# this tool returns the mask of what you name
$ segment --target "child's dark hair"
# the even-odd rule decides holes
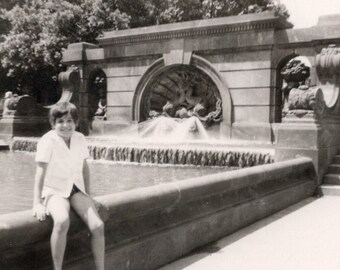
[[[59,102],[54,105],[51,108],[49,112],[49,120],[51,125],[53,126],[55,123],[57,118],[60,118],[69,113],[70,113],[71,116],[74,122],[77,123],[79,116],[78,111],[75,105],[69,102]]]

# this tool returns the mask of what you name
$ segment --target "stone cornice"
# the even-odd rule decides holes
[[[192,21],[188,22],[154,26],[141,28],[107,32],[104,33],[103,37],[97,39],[99,43],[99,45],[104,46],[125,44],[138,43],[171,39],[178,38],[185,38],[215,35],[222,35],[228,33],[240,32],[267,29],[283,29],[290,28],[292,25],[286,22],[284,18],[276,16],[273,12],[266,12],[266,13],[246,15],[226,17],[222,18],[203,20]]]

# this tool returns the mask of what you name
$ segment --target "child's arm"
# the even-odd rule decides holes
[[[40,162],[38,162],[37,165],[35,177],[34,189],[33,208],[33,216],[35,216],[39,221],[45,220],[46,216],[46,215],[50,215],[46,207],[42,204],[41,197],[42,190],[47,167],[48,163]]]

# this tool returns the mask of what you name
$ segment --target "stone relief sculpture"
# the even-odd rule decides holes
[[[152,86],[151,88],[149,117],[152,118],[161,115],[165,115],[169,117],[182,119],[194,116],[201,120],[204,124],[208,125],[213,122],[220,122],[222,117],[222,101],[216,88],[209,80],[209,78],[201,75],[193,70],[187,69],[179,69],[169,74],[161,76]]]
[[[288,115],[294,115],[300,117],[313,113],[317,115],[322,114],[324,107],[324,103],[322,89],[315,87],[310,87],[307,79],[309,78],[310,74],[310,68],[304,64],[300,59],[294,58],[288,62],[286,66],[282,69],[281,73],[283,77],[283,85],[282,89],[283,95],[283,108],[282,113],[284,117]]]

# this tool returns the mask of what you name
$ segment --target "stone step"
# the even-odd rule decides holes
[[[323,179],[323,183],[325,184],[332,185],[340,185],[340,174],[335,174],[329,173],[325,175]]]
[[[322,195],[329,196],[340,196],[340,185],[334,185],[324,184],[320,186],[320,190]]]
[[[331,174],[340,174],[340,164],[331,164],[329,167],[328,173]]]

